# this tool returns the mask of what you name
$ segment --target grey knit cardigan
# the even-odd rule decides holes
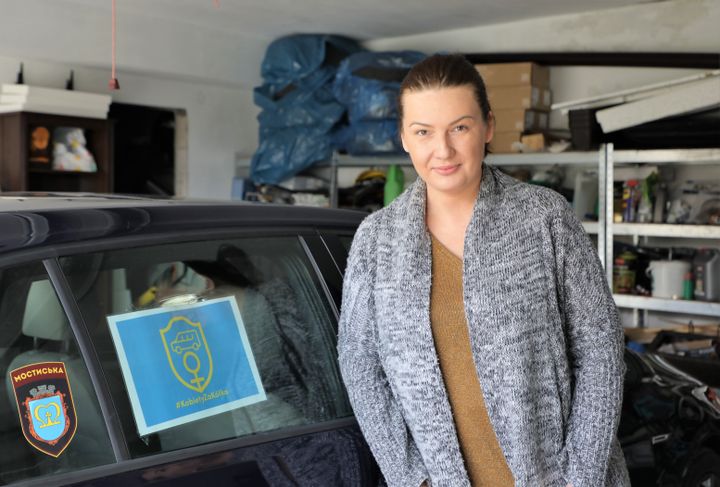
[[[517,486],[629,486],[626,465],[616,435],[622,400],[624,371],[622,328],[596,252],[568,203],[554,191],[520,182],[484,163],[482,182],[464,242],[463,276],[464,302],[476,371],[481,384],[488,414]],[[365,218],[354,238],[345,275],[338,347],[341,371],[357,420],[389,486],[418,487],[425,479],[434,487],[469,486],[430,327],[431,243],[425,221],[426,187],[420,178],[391,205]]]

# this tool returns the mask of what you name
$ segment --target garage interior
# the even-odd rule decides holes
[[[0,14],[0,192],[78,192],[247,201],[377,210],[418,176],[397,141],[394,106],[385,115],[362,119],[382,132],[378,140],[353,123],[346,104],[323,132],[310,124],[288,135],[318,150],[312,154],[272,153],[271,137],[285,127],[262,130],[264,108],[257,104],[259,91],[278,106],[303,84],[279,92],[266,71],[273,42],[310,34],[326,48],[318,67],[333,71],[325,83],[330,87],[343,67],[342,60],[358,52],[374,54],[349,75],[370,80],[369,89],[394,90],[417,56],[449,51],[464,54],[484,76],[499,123],[487,162],[522,180],[556,189],[568,199],[597,248],[624,327],[628,348],[655,353],[710,386],[711,401],[720,390],[720,33],[720,3],[716,0],[584,0],[416,2],[412,0],[347,2],[264,0],[123,0],[117,3],[115,51],[111,0],[4,0]],[[58,142],[71,152],[79,139],[83,167],[56,166]],[[110,90],[111,61],[116,55],[119,90]],[[327,36],[351,40],[354,48],[340,51]],[[329,137],[342,127],[353,130],[342,143]],[[260,162],[285,160],[285,164],[260,173]],[[720,443],[712,450],[720,461]]]

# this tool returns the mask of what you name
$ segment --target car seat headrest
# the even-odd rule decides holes
[[[55,291],[48,279],[33,282],[30,287],[26,301],[22,324],[22,333],[30,337],[49,340],[65,341],[68,337],[69,324]]]

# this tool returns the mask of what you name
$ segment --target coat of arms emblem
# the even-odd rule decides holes
[[[64,362],[44,362],[27,365],[10,371],[10,379],[15,395],[23,434],[28,442],[39,451],[56,458],[61,455],[70,443],[76,431],[77,421],[70,385]]]

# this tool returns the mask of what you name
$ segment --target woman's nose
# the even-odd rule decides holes
[[[452,146],[451,140],[448,134],[443,134],[438,137],[435,149],[435,157],[442,159],[447,159],[451,157],[454,150]]]

